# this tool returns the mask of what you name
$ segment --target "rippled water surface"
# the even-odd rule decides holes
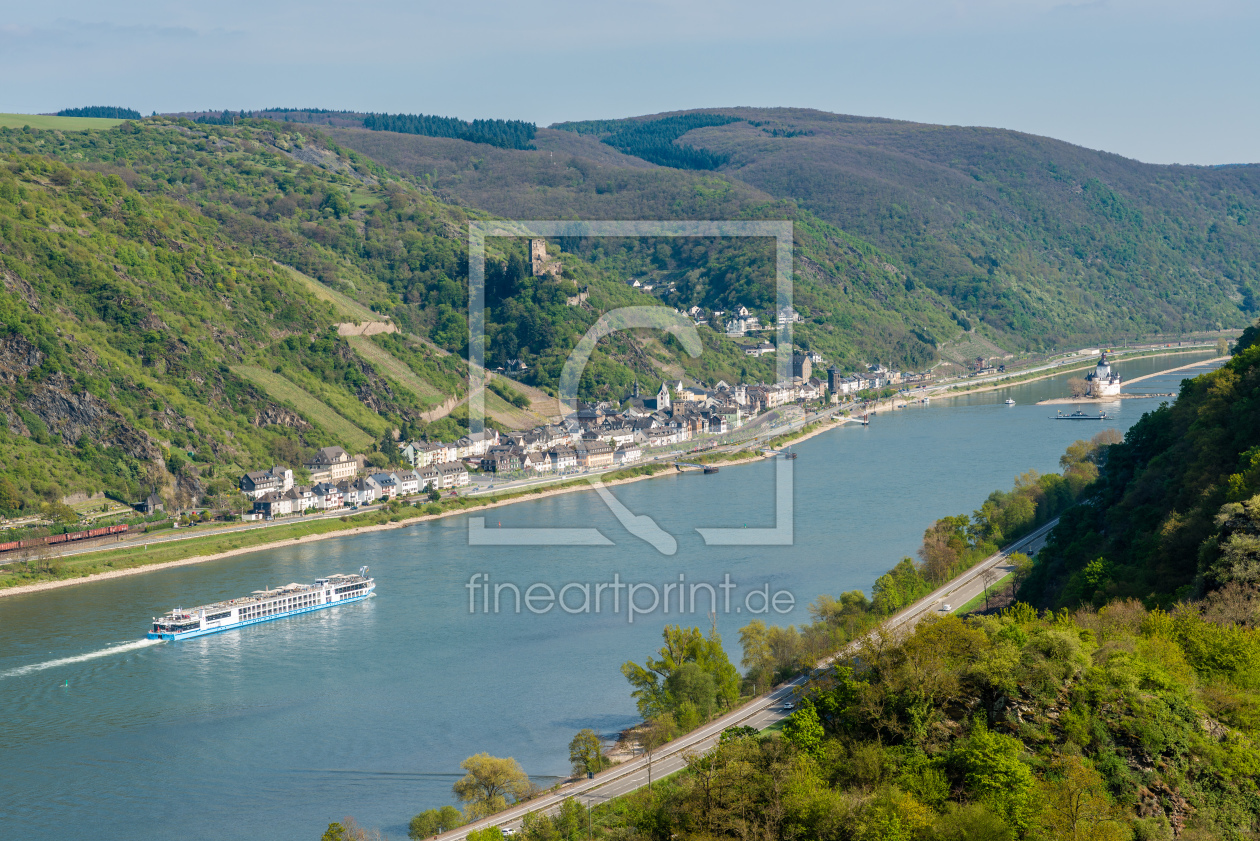
[[[119,839],[317,839],[329,821],[348,815],[400,838],[412,813],[449,802],[461,759],[478,751],[514,756],[541,781],[567,773],[567,742],[583,726],[611,734],[635,721],[634,706],[618,667],[653,650],[665,621],[707,625],[704,590],[693,614],[679,615],[677,605],[629,623],[624,603],[615,615],[605,600],[600,613],[514,613],[506,600],[498,613],[470,613],[468,582],[476,572],[502,584],[629,582],[735,582],[728,613],[719,597],[717,624],[737,662],[737,630],[761,601],[745,599],[754,587],[794,593],[795,608],[771,621],[808,622],[808,604],[817,594],[869,588],[878,575],[916,548],[926,526],[941,515],[969,512],[1024,470],[1052,471],[1067,443],[1111,425],[1124,430],[1158,400],[1126,400],[1110,405],[1115,422],[1059,422],[1035,400],[1064,395],[1067,376],[877,416],[868,427],[847,426],[801,443],[794,464],[795,544],[787,547],[706,547],[694,528],[773,525],[774,464],[767,462],[724,468],[718,475],[679,475],[618,487],[614,493],[632,512],[649,515],[678,539],[678,552],[669,557],[627,533],[594,493],[574,493],[485,512],[489,529],[547,525],[598,527],[615,546],[470,548],[467,516],[295,547],[0,600],[0,823],[27,839]],[[177,605],[195,605],[365,565],[378,582],[378,597],[365,602],[179,643],[139,643],[149,618]],[[1182,356],[1121,363],[1118,370],[1131,378],[1195,359]],[[1191,370],[1138,383],[1134,391],[1170,393]]]

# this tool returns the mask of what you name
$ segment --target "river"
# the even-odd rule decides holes
[[[916,549],[925,528],[939,516],[970,512],[994,489],[1007,489],[1022,470],[1054,471],[1066,444],[1110,426],[1124,430],[1159,400],[1117,400],[1115,422],[1060,422],[1034,401],[1066,394],[1066,376],[878,415],[867,428],[849,424],[799,444],[793,468],[794,540],[791,546],[705,546],[696,527],[765,528],[774,525],[774,462],[723,468],[718,475],[683,474],[617,487],[614,495],[635,514],[647,514],[677,539],[677,554],[666,555],[626,532],[595,493],[568,494],[483,512],[489,529],[547,526],[597,527],[613,546],[470,547],[467,516],[297,546],[0,600],[0,822],[27,839],[60,839],[88,834],[103,841],[177,836],[186,841],[317,839],[330,821],[349,815],[398,839],[412,814],[450,802],[461,759],[478,752],[514,756],[544,786],[568,772],[567,741],[583,727],[611,735],[637,718],[620,665],[656,650],[666,621],[708,626],[706,589],[679,614],[675,589],[669,611],[629,617],[625,604],[612,613],[606,588],[600,612],[514,612],[508,590],[498,612],[483,612],[479,593],[467,586],[475,573],[524,589],[531,584],[654,583],[733,583],[728,611],[719,588],[716,622],[736,663],[738,631],[764,603],[752,589],[786,593],[763,619],[780,624],[808,622],[808,604],[817,594],[869,588],[877,576]],[[139,643],[151,615],[366,565],[378,582],[378,597],[362,603],[179,643]],[[1140,359],[1115,366],[1129,378],[1212,355]],[[1171,392],[1189,371],[1143,381],[1134,391]],[[566,606],[581,607],[581,592],[569,589]],[[651,593],[641,587],[637,604],[651,605]]]

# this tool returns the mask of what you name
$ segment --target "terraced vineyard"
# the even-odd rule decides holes
[[[232,372],[253,383],[264,390],[270,397],[290,406],[308,420],[334,435],[354,449],[363,449],[372,444],[374,437],[329,407],[317,398],[284,377],[256,366],[242,365],[232,367]]]
[[[426,403],[426,408],[440,403],[446,396],[438,389],[418,376],[403,362],[395,357],[366,336],[351,336],[346,339],[358,355],[378,368],[389,378],[411,391]]]

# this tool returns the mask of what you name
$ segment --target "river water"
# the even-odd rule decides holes
[[[27,839],[144,839],[317,839],[329,822],[346,815],[402,838],[411,814],[450,802],[461,759],[477,752],[514,756],[543,785],[568,772],[566,743],[584,726],[609,735],[634,722],[636,713],[619,665],[654,651],[666,621],[708,626],[708,595],[700,586],[694,607],[669,593],[669,609],[630,618],[622,590],[603,589],[600,612],[515,612],[507,589],[497,611],[467,586],[474,573],[523,590],[530,584],[633,584],[706,583],[716,588],[716,623],[737,663],[737,630],[764,607],[754,588],[781,594],[765,621],[784,624],[808,622],[808,604],[817,594],[869,588],[877,576],[916,549],[925,528],[939,516],[969,512],[1027,468],[1052,472],[1067,443],[1110,426],[1124,430],[1159,400],[1114,402],[1115,422],[1051,422],[1056,407],[1033,406],[1034,401],[1066,394],[1066,376],[876,416],[868,428],[849,424],[799,444],[793,470],[794,540],[791,546],[705,546],[696,527],[769,528],[775,521],[775,462],[723,468],[719,475],[678,475],[617,487],[614,495],[633,512],[650,516],[678,541],[672,556],[627,533],[595,493],[574,493],[483,512],[490,530],[546,526],[597,527],[612,546],[469,546],[466,516],[50,591],[0,599],[0,823]],[[378,597],[362,603],[179,643],[139,643],[151,615],[366,565],[378,582]],[[1129,379],[1212,355],[1141,359],[1116,366]],[[1134,391],[1172,392],[1189,371],[1143,381]],[[582,608],[582,593],[570,588],[565,606]],[[650,607],[653,593],[641,586],[635,604]]]

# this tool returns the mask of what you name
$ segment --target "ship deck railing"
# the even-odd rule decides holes
[[[325,585],[317,586],[313,585],[302,585],[297,589],[279,589],[264,591],[268,595],[261,595],[244,597],[212,603],[181,611],[180,616],[194,616],[198,610],[208,610],[255,605],[284,596],[324,591]],[[342,586],[346,583],[357,583],[361,581],[366,583],[369,579],[363,578],[357,575],[343,575],[328,576],[330,586]],[[335,578],[337,583],[332,583]]]

